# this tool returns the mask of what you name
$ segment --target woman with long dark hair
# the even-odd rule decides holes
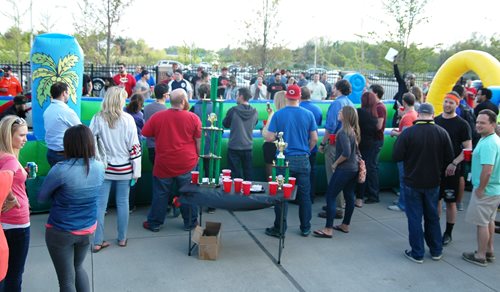
[[[90,129],[84,125],[77,125],[67,129],[63,139],[65,160],[53,166],[44,180],[38,198],[42,202],[51,201],[51,207],[46,229],[45,238],[48,250],[55,268],[59,283],[60,291],[90,291],[89,280],[83,265],[87,252],[90,246],[90,237],[95,231],[97,224],[97,199],[104,177],[104,165],[95,159],[95,144],[93,135]]]
[[[325,228],[313,231],[315,236],[323,238],[332,238],[334,229],[344,233],[349,233],[349,227],[354,208],[354,190],[356,185],[358,172],[359,168],[358,163],[358,144],[360,141],[360,133],[356,109],[350,106],[345,106],[339,113],[339,119],[342,123],[341,129],[337,132],[336,139],[336,155],[335,160],[332,166],[333,173],[331,178],[325,195],[327,200],[327,215]],[[342,190],[346,204],[344,218],[341,225],[333,225],[333,221],[336,213],[336,198]]]

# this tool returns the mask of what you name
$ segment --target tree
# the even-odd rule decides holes
[[[16,60],[19,63],[21,60],[21,56],[24,46],[26,46],[25,40],[23,38],[23,33],[21,30],[21,20],[27,12],[28,12],[29,8],[23,12],[20,11],[16,0],[6,0],[11,5],[11,9],[2,9],[2,14],[13,21],[14,25],[10,28],[8,33],[6,33],[6,36],[9,40],[9,45],[13,47],[13,53],[15,54]],[[6,11],[10,11],[10,13],[4,12]]]
[[[403,71],[407,70],[407,63],[407,55],[410,44],[410,38],[416,26],[425,21],[427,21],[427,17],[424,14],[424,10],[429,0],[385,0],[384,7],[388,13],[392,16],[397,28],[396,33],[389,33],[390,38],[398,43],[400,52],[401,67]],[[395,30],[389,29],[390,32]],[[390,28],[394,26],[390,25]]]
[[[249,60],[252,65],[259,65],[264,68],[268,65],[270,50],[276,47],[276,38],[279,25],[278,18],[278,9],[280,0],[262,0],[262,7],[254,13],[249,13],[253,17],[244,22],[247,32],[247,37],[242,43],[251,51],[255,53],[251,54],[257,58]]]

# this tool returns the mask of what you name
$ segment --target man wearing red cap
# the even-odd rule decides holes
[[[454,157],[451,163],[447,165],[445,173],[443,173],[440,186],[440,198],[444,199],[446,206],[446,229],[443,235],[443,246],[448,245],[452,240],[452,231],[456,221],[457,211],[457,196],[459,191],[460,179],[462,173],[461,168],[464,166],[460,163],[464,160],[462,149],[472,148],[471,128],[465,120],[456,114],[456,109],[461,101],[458,93],[453,91],[446,94],[443,105],[443,113],[435,118],[435,123],[446,130],[452,142]]]
[[[4,75],[0,80],[0,96],[16,96],[22,94],[23,91],[20,82],[13,76],[12,69],[11,67],[7,65],[3,68],[4,74]]]
[[[310,169],[309,156],[312,150],[316,145],[318,140],[317,127],[313,114],[309,111],[299,106],[301,95],[301,90],[299,86],[294,84],[289,86],[286,93],[286,107],[274,113],[269,125],[268,132],[265,136],[266,142],[273,142],[276,138],[276,134],[282,132],[284,141],[289,144],[284,151],[285,158],[288,162],[290,176],[295,177],[296,179],[297,194],[296,199],[299,205],[299,209],[300,227],[301,235],[305,237],[309,235],[311,226],[310,222],[311,218],[310,175]],[[283,232],[286,232],[287,203],[282,211],[279,205],[274,206],[275,216],[274,226],[266,229],[266,234],[270,236],[280,237],[280,215],[283,210],[285,221]]]

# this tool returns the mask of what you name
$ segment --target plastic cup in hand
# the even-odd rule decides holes
[[[199,175],[199,171],[191,171],[191,183],[194,184],[198,184]]]
[[[263,125],[266,126],[267,122],[267,120],[263,120]]]
[[[229,193],[231,192],[232,182],[232,180],[230,179],[225,179],[224,178],[223,183],[224,192]]]
[[[278,183],[276,182],[270,182],[268,183],[269,187],[269,195],[271,196],[275,196],[277,193],[278,187]]]
[[[268,178],[268,182],[271,182],[272,180],[272,176],[269,176]]]
[[[222,171],[222,175],[224,176],[228,176],[231,177],[231,170],[229,169],[223,169]]]
[[[243,179],[239,178],[235,178],[234,181],[234,192],[237,193],[241,192],[242,185]]]
[[[243,194],[247,196],[250,195],[250,191],[252,183],[249,181],[243,181],[242,184]]]
[[[289,182],[287,182],[293,186],[293,188],[294,188],[296,184],[296,178],[294,177],[289,177]]]
[[[330,134],[329,139],[329,144],[335,144],[336,138],[336,134]]]
[[[27,162],[28,176],[31,180],[32,179],[36,178],[37,174],[37,164],[34,162]]]
[[[287,199],[291,197],[293,189],[293,186],[290,184],[283,184],[284,198]]]
[[[469,149],[463,149],[464,157],[464,161],[469,162],[471,161],[472,155],[472,149],[468,148]]]

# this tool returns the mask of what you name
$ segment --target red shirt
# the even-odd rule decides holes
[[[22,93],[22,87],[20,83],[15,77],[12,76],[9,78],[4,77],[0,79],[0,88],[4,88],[8,90],[5,92],[0,91],[0,96],[16,96]]]
[[[415,110],[411,110],[404,114],[399,124],[399,132],[401,132],[406,128],[413,126],[413,122],[416,120],[417,120],[417,113]]]
[[[129,97],[132,95],[132,91],[136,84],[136,81],[134,77],[130,74],[122,75],[118,74],[114,76],[113,79],[116,85],[123,87],[124,87]]]
[[[375,136],[376,138],[376,140],[384,140],[384,131],[386,122],[387,112],[385,104],[382,103],[382,102],[378,102],[376,106],[377,116],[379,118],[383,118],[383,124],[382,129],[378,130],[377,131]]]
[[[184,110],[168,109],[168,110],[157,112],[147,121],[142,130],[142,135],[148,137],[155,138],[156,147],[155,148],[155,158],[153,172],[154,176],[160,178],[169,178],[178,176],[186,173],[192,170],[198,162],[198,155],[196,143],[196,139],[201,138],[201,121],[194,113]]]

